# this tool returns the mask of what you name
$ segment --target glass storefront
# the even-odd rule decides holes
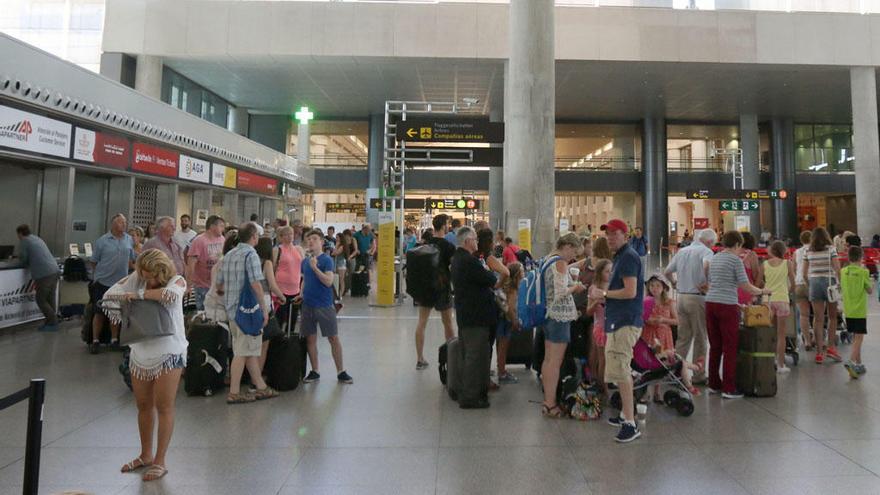
[[[846,125],[835,125],[813,124],[811,125],[795,125],[794,133],[795,153],[795,167],[798,172],[832,173],[837,172],[852,172],[854,168],[854,160],[852,144],[852,126]]]

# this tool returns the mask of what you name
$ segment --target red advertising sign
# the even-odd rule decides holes
[[[79,128],[75,129],[74,158],[79,160],[120,169],[127,170],[129,165],[130,141],[123,137]]]
[[[694,219],[693,217],[694,229],[696,230],[709,228],[709,220],[710,219],[706,218],[695,217]]]
[[[133,148],[134,152],[134,158],[132,164],[132,170],[149,174],[174,178],[178,178],[178,166],[179,154],[175,152],[162,148],[142,143],[135,143]]]
[[[237,189],[266,194],[270,194],[274,195],[278,193],[278,183],[276,179],[269,178],[240,170],[237,173]]]

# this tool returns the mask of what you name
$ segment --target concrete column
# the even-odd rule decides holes
[[[135,58],[125,54],[117,52],[105,52],[101,54],[100,63],[100,74],[112,80],[133,88],[135,83],[136,62]]]
[[[758,119],[756,114],[741,114],[739,127],[740,147],[742,149],[743,171],[743,189],[760,189],[759,146],[759,136]],[[743,213],[749,217],[749,230],[755,237],[759,237],[762,230],[759,211]]]
[[[771,177],[771,189],[785,189],[788,193],[788,199],[771,201],[773,210],[773,235],[779,239],[798,239],[796,182],[794,160],[794,127],[792,119],[786,118],[774,118],[771,123],[771,142],[773,159]]]
[[[69,254],[68,249],[72,228],[72,222],[75,180],[75,169],[71,167],[53,167],[44,169],[42,186],[39,229],[39,235],[45,242],[50,251],[56,256],[65,257]]]
[[[368,170],[368,189],[366,190],[365,201],[367,201],[367,206],[366,213],[368,222],[374,225],[378,225],[378,209],[370,208],[369,199],[380,197],[380,192],[383,185],[383,176],[385,136],[385,118],[384,114],[371,114],[369,124]]]
[[[163,216],[168,216],[174,218],[176,222],[180,222],[177,216],[177,201],[179,189],[178,184],[157,184],[156,214],[157,218]]]
[[[244,136],[248,136],[249,128],[249,114],[247,108],[241,107],[232,107],[230,111],[228,122],[228,130],[237,134]]]
[[[504,200],[503,196],[504,192],[503,181],[504,171],[503,167],[491,167],[489,170],[489,215],[491,227],[495,230],[504,228]],[[498,98],[492,101],[490,112],[490,122],[504,122],[503,104],[503,100]],[[507,235],[514,237],[511,232],[506,232]],[[506,159],[506,155],[502,160]]]
[[[853,153],[855,161],[857,215],[857,223],[858,235],[863,239],[869,239],[875,234],[880,233],[880,210],[877,206],[880,201],[880,137],[878,137],[878,117],[875,67],[854,67],[850,69],[851,85],[851,96],[853,120]]]
[[[238,225],[246,219],[239,218],[238,213],[238,205],[239,197],[238,193],[223,193],[223,199],[222,203],[223,215],[229,225]]]
[[[213,190],[209,189],[195,189],[192,194],[192,206],[190,214],[193,220],[193,224],[196,225],[196,221],[198,217],[197,210],[207,210],[210,217],[211,213],[213,197]],[[202,230],[206,227],[203,225],[197,225],[196,230]]]
[[[642,133],[642,217],[644,221],[643,232],[647,239],[649,248],[648,273],[659,267],[661,247],[669,244],[668,212],[666,126],[665,117],[648,117],[643,120]]]
[[[509,19],[510,46],[507,78],[505,82],[504,114],[505,120],[505,147],[509,150],[503,171],[504,204],[508,213],[506,231],[516,233],[518,219],[532,219],[532,253],[542,257],[552,249],[554,242],[554,202],[555,192],[554,159],[555,129],[554,0],[511,0]]]
[[[137,59],[135,77],[135,89],[140,92],[158,100],[161,99],[163,65],[161,57],[148,55],[138,55]]]
[[[278,217],[278,212],[279,204],[278,200],[270,199],[260,199],[260,211],[259,213],[261,221],[268,219],[270,223]]]
[[[256,196],[247,195],[239,197],[239,201],[244,201],[244,218],[240,219],[241,222],[249,221],[252,214],[257,214],[259,217],[260,211],[260,198]]]
[[[109,230],[112,217],[121,212],[128,220],[130,225],[133,214],[134,203],[135,178],[130,176],[118,176],[109,178],[109,185],[108,208],[105,229]]]

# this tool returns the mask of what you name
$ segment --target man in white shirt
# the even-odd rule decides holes
[[[666,269],[665,275],[679,292],[677,300],[677,309],[679,320],[676,352],[686,359],[693,343],[693,356],[691,361],[695,362],[701,358],[705,361],[707,357],[708,341],[704,296],[707,288],[707,277],[709,261],[714,254],[711,248],[716,242],[717,237],[714,231],[709,228],[695,232],[694,242],[677,252]],[[694,376],[694,383],[706,382],[705,374]]]
[[[174,242],[180,247],[181,252],[185,253],[191,244],[193,240],[197,235],[197,232],[191,228],[191,218],[189,214],[185,214],[180,217],[180,229],[176,231],[173,237]]]

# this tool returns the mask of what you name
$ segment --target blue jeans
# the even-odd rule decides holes
[[[204,304],[207,292],[209,291],[209,288],[195,287],[194,286],[193,291],[195,298],[196,307],[198,311],[204,311]]]

